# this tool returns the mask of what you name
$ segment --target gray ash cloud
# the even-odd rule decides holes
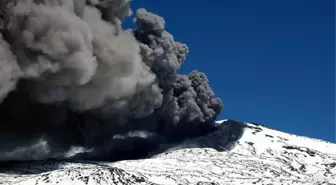
[[[176,74],[189,53],[188,45],[175,41],[172,35],[165,30],[165,19],[142,8],[136,11],[134,22],[139,26],[133,30],[122,30],[121,22],[132,13],[128,0],[5,0],[0,2],[0,161],[9,160],[41,160],[49,158],[103,158],[109,160],[140,157],[164,143],[175,142],[188,138],[205,134],[214,129],[214,121],[222,109],[223,105],[220,99],[215,97],[205,74],[194,70],[188,75]]]

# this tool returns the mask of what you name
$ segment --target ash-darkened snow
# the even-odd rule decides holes
[[[215,97],[205,73],[194,71],[187,75],[176,74],[188,55],[189,50],[186,44],[175,41],[173,36],[165,30],[165,20],[161,17],[142,9],[135,11],[134,23],[139,26],[133,30],[121,28],[122,21],[132,14],[128,0],[1,0],[0,7],[0,160],[40,160],[50,158],[96,158],[114,160],[140,157],[164,143],[174,142],[190,137],[203,135],[213,130],[216,117],[221,111],[223,106],[221,100]]]

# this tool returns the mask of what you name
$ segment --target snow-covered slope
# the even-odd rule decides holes
[[[172,146],[148,159],[123,161],[114,163],[96,162],[76,162],[46,161],[15,164],[8,164],[2,167],[0,175],[0,184],[19,184],[23,185],[38,184],[67,184],[71,185],[98,184],[129,184],[182,185],[193,184],[202,185],[219,184],[223,185],[230,184],[336,184],[336,144],[326,142],[319,140],[297,136],[270,129],[260,125],[248,123],[242,123],[230,120],[218,121],[220,129],[216,132],[206,136],[184,142],[176,146]]]

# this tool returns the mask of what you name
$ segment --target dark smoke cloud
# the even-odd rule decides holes
[[[137,10],[134,21],[139,26],[134,30],[123,30],[121,26],[122,21],[131,14],[129,0],[2,0],[0,6],[0,160],[41,160],[51,158],[101,159],[112,160],[140,157],[166,143],[176,142],[186,138],[202,135],[207,133],[215,128],[213,123],[223,106],[220,99],[215,98],[205,73],[194,71],[187,75],[176,74],[189,53],[187,45],[176,41],[172,35],[165,30],[164,18],[142,9]]]

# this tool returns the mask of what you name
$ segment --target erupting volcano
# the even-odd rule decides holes
[[[0,160],[41,160],[51,158],[76,158],[82,159],[103,158],[111,161],[121,159],[142,157],[162,144],[180,141],[187,138],[204,135],[216,129],[215,121],[218,114],[222,111],[223,105],[220,99],[215,97],[205,73],[194,71],[187,75],[176,74],[188,54],[189,50],[186,44],[175,41],[173,36],[165,30],[165,22],[163,18],[140,8],[135,13],[134,23],[139,26],[134,29],[124,30],[121,26],[123,20],[132,14],[128,0],[1,0],[0,6]]]

